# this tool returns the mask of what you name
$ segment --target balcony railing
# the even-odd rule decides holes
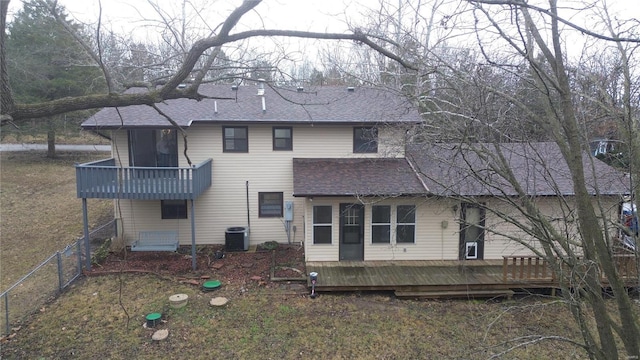
[[[199,164],[192,167],[117,167],[114,158],[76,165],[77,198],[140,199],[144,200],[195,199],[211,186],[212,180],[212,160],[208,159]]]

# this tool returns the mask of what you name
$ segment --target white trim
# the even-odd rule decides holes
[[[465,259],[478,259],[478,243],[479,242],[476,241],[472,242],[466,242],[465,245]],[[472,248],[474,249],[473,253],[475,254],[472,256],[469,255]]]

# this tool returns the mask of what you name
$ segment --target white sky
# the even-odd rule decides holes
[[[342,33],[348,29],[347,21],[358,22],[367,8],[378,8],[379,0],[265,0],[251,12],[246,14],[233,32],[260,28]],[[153,38],[158,31],[150,22],[143,19],[153,17],[154,12],[149,5],[147,0],[102,0],[103,15],[102,25],[117,32],[131,34],[139,40]],[[187,7],[188,12],[202,4],[207,5],[193,21],[214,28],[222,22],[232,10],[241,4],[242,0],[189,0]],[[97,22],[99,9],[98,0],[58,0],[75,19],[92,25]],[[609,6],[620,14],[620,18],[640,18],[639,0],[606,0]],[[314,40],[301,44],[295,39],[277,39],[279,46],[292,48],[303,56],[315,59]],[[151,0],[160,6],[162,10],[174,16],[181,15],[181,0]],[[560,6],[583,5],[592,0],[559,0]],[[255,47],[266,47],[270,40],[254,39],[251,44]],[[22,6],[21,0],[11,0],[10,8],[13,12]],[[423,8],[427,8],[429,4],[436,0],[423,0]],[[578,39],[568,46],[579,46],[582,40]],[[399,0],[386,0],[391,4],[397,5]],[[545,2],[545,0],[531,0],[531,2]],[[582,20],[587,28],[588,20]],[[441,17],[447,13],[438,15]]]
[[[349,12],[358,7],[361,2],[375,5],[378,0],[363,0],[359,1],[341,0],[265,0],[255,8],[254,14],[246,16],[257,26],[263,21],[266,28],[340,32],[345,30],[344,19],[345,8]],[[153,11],[146,0],[102,0],[103,21],[112,23],[115,29],[123,29],[128,30],[135,26],[139,25],[142,17],[153,13]],[[223,19],[234,9],[241,4],[242,0],[190,0],[195,4],[206,4],[207,12],[200,13],[210,24],[216,24]],[[90,23],[95,23],[99,13],[98,0],[59,0],[69,13],[79,20]],[[182,0],[152,0],[168,12],[180,13]],[[16,11],[22,6],[20,0],[12,0],[10,4],[10,11]],[[187,4],[187,11],[191,7]]]
[[[256,7],[254,13],[244,17],[241,24],[246,26],[271,28],[335,32],[342,32],[346,31],[345,16],[356,20],[365,8],[377,8],[378,0],[265,0]],[[139,26],[143,17],[153,13],[146,0],[102,0],[103,22],[110,23],[114,30],[129,31],[133,28]],[[207,12],[200,12],[210,25],[217,24],[225,18],[233,9],[241,4],[242,0],[189,0],[190,3],[206,4]],[[99,5],[97,0],[59,0],[69,13],[79,20],[89,23],[95,23],[98,17]],[[617,10],[622,18],[640,18],[640,7],[637,0],[606,0],[610,8]],[[161,6],[165,11],[179,14],[181,0],[151,0]],[[560,6],[570,6],[570,4],[587,3],[587,0],[560,0]],[[22,5],[21,0],[11,0],[10,7],[10,12],[18,10]],[[391,4],[397,4],[396,0],[389,0]],[[429,1],[423,1],[423,8]]]

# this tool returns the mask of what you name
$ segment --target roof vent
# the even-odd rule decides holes
[[[305,89],[301,86],[298,86],[296,90],[298,91],[296,92],[303,92],[304,90]]]
[[[264,96],[265,90],[264,84],[265,80],[266,79],[258,79],[258,90],[257,95],[260,96]]]
[[[233,91],[237,91],[238,89],[238,85],[234,84],[231,86],[231,90]]]
[[[355,87],[347,87],[347,91],[350,92],[355,92]]]

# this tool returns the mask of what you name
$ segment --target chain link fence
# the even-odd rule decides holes
[[[19,327],[28,316],[40,310],[43,305],[54,299],[75,280],[82,274],[82,270],[85,265],[86,248],[85,239],[82,237],[59,252],[53,254],[32,270],[13,285],[0,294],[0,307],[2,311],[2,316],[0,320],[0,329],[5,335],[9,335],[15,328]],[[116,235],[117,231],[114,220],[93,230],[89,235],[89,243],[92,253]]]

